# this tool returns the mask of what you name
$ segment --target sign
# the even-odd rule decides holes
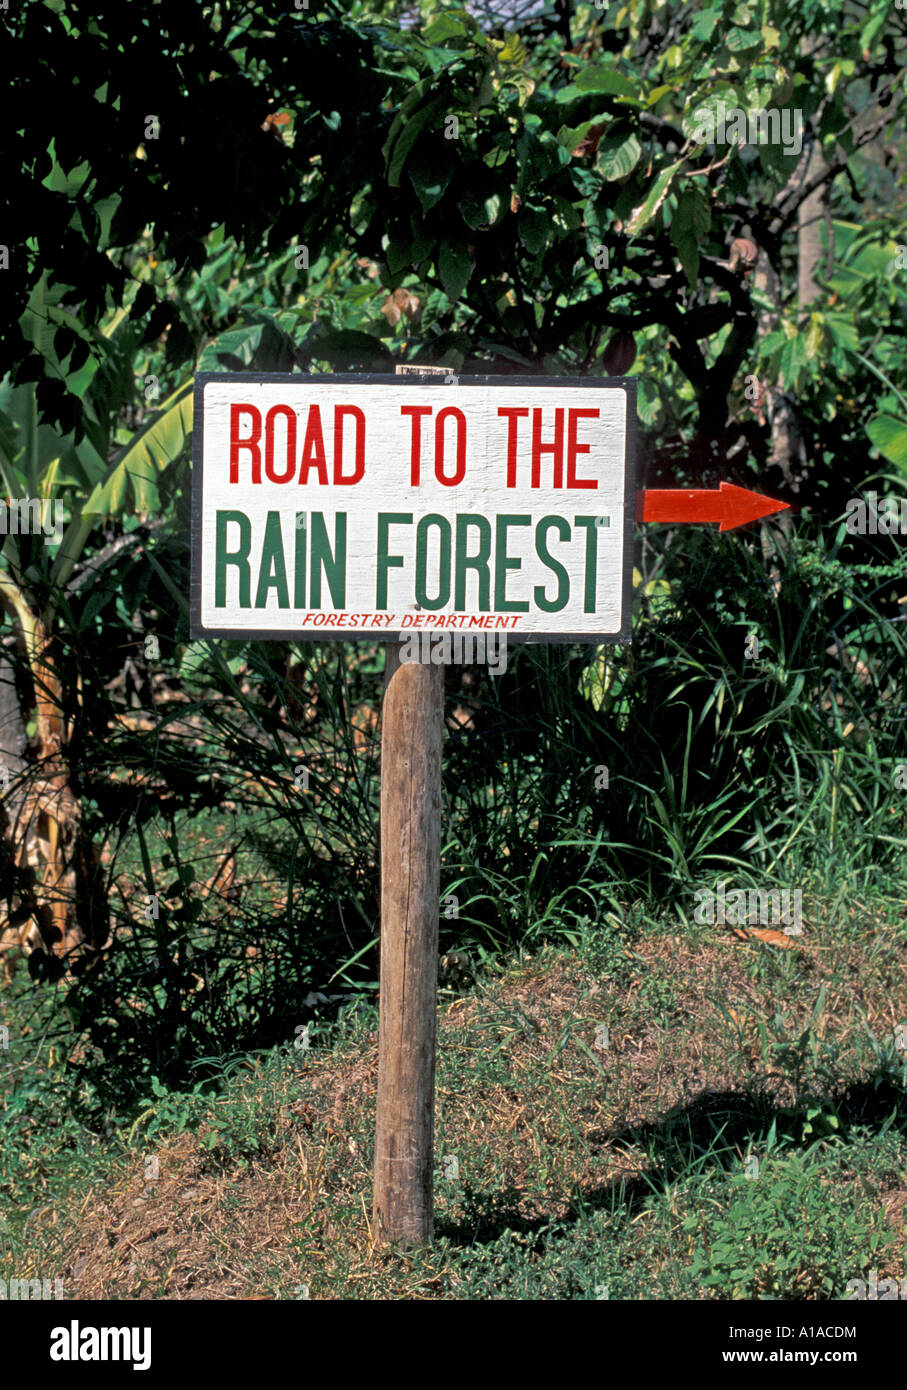
[[[791,504],[776,500],[729,483],[722,481],[717,489],[647,489],[637,495],[637,521],[679,524],[719,522],[719,531],[724,532],[788,509]]]
[[[426,1244],[433,1231],[433,1133],[444,680],[439,665],[404,661],[396,640],[414,632],[504,632],[515,640],[630,642],[633,522],[719,522],[722,532],[787,506],[723,482],[719,489],[635,490],[635,381],[435,375],[401,365],[396,376],[200,374],[195,381],[191,637],[348,639],[380,637],[387,642],[381,761],[381,982],[373,1221],[374,1240]]]
[[[424,378],[407,376],[201,373],[195,383],[191,637],[396,640],[413,632],[506,632],[508,640],[630,642],[635,475],[636,386],[632,379],[469,376]]]

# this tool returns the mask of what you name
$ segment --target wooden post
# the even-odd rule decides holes
[[[433,1235],[433,1138],[440,876],[440,806],[444,687],[443,666],[401,662],[399,642],[387,642],[381,738],[380,854],[381,858],[381,938],[379,1052],[372,1232],[377,1243],[428,1244]],[[410,375],[425,369],[409,368]]]
[[[428,1244],[433,1232],[433,1132],[440,878],[440,798],[444,684],[443,666],[400,662],[399,643],[388,643],[381,737],[381,936],[379,1058],[374,1179],[373,1233],[378,1243]]]

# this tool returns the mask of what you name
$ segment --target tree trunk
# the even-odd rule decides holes
[[[14,599],[14,621],[24,640],[36,714],[33,757],[27,757],[27,735],[17,689],[11,652],[5,648],[0,666],[0,755],[9,774],[0,827],[9,861],[5,920],[0,923],[0,949],[6,957],[6,973],[12,973],[17,951],[28,955],[41,948],[73,965],[87,949],[103,945],[109,930],[96,853],[81,828],[81,806],[73,791],[66,755],[67,733],[64,722],[61,684],[53,641],[42,618],[28,608],[20,591]]]
[[[11,650],[13,638],[6,638],[0,648],[0,785],[5,794],[0,802],[0,832],[5,834],[8,826],[15,822],[23,799],[23,789],[18,780],[24,773],[26,766],[27,732],[21,710],[16,682],[15,662]]]
[[[826,215],[828,188],[827,183],[810,194],[798,209],[798,304],[802,315],[822,291],[814,278],[822,256],[821,227]],[[817,142],[812,149],[806,173],[806,182],[810,183],[827,169]]]
[[[14,972],[16,953],[25,952],[42,939],[31,910],[35,904],[28,902],[30,894],[21,877],[21,848],[26,838],[25,813],[27,798],[27,733],[16,682],[15,638],[6,638],[0,648],[0,852],[4,858],[3,873],[5,909],[0,920],[0,951],[7,976]]]

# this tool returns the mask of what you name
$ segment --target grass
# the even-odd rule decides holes
[[[309,1049],[291,1042],[203,1069],[206,1081],[175,1089],[154,1080],[133,1114],[79,1122],[57,1059],[22,1068],[7,1118],[0,1174],[10,1272],[20,1277],[61,1277],[68,1296],[81,1298],[558,1299],[840,1299],[849,1279],[902,1274],[907,1238],[907,1103],[904,1058],[894,1031],[907,1014],[902,921],[890,901],[847,897],[811,913],[798,951],[737,939],[729,929],[636,918],[632,928],[589,931],[572,946],[548,945],[487,961],[465,988],[441,990],[435,1164],[436,1239],[429,1249],[383,1251],[372,1246],[369,1217],[377,1053],[377,1010],[367,997],[312,1029]]]

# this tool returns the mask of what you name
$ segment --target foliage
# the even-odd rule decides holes
[[[695,1242],[691,1273],[704,1287],[730,1299],[806,1299],[843,1297],[846,1274],[853,1278],[883,1257],[888,1240],[872,1204],[863,1202],[843,1220],[841,1208],[829,1198],[830,1179],[809,1155],[789,1155],[782,1161],[768,1160],[755,1180],[739,1174],[719,1192],[706,1184],[700,1195],[702,1206],[683,1220],[682,1228]]]
[[[378,707],[381,664],[374,649],[190,643],[186,616],[190,417],[188,382],[194,370],[344,370],[418,360],[483,371],[608,374],[630,342],[640,391],[642,481],[683,485],[729,478],[787,497],[797,509],[795,534],[723,537],[646,528],[632,650],[520,650],[500,684],[485,681],[473,721],[447,739],[444,892],[459,896],[459,918],[442,918],[442,943],[483,953],[556,934],[578,943],[630,927],[638,900],[687,917],[691,892],[731,870],[741,884],[867,884],[894,873],[904,841],[903,813],[891,794],[905,711],[899,622],[904,578],[896,536],[852,537],[841,520],[853,494],[903,480],[905,276],[897,240],[903,217],[904,18],[888,5],[724,1],[699,11],[640,0],[606,9],[549,10],[513,27],[460,7],[321,4],[275,11],[230,0],[157,5],[153,24],[114,9],[26,0],[7,19],[9,47],[30,117],[3,130],[10,323],[0,353],[0,470],[9,493],[53,497],[68,524],[61,547],[8,536],[0,564],[14,638],[39,617],[57,645],[18,677],[27,721],[50,672],[73,730],[67,756],[85,827],[110,856],[104,880],[116,947],[67,994],[109,1071],[109,1088],[176,1083],[194,1056],[286,1040],[306,989],[374,986],[376,768],[353,738],[351,714]],[[726,108],[795,110],[829,166],[818,298],[801,315],[793,292],[804,163],[778,146],[693,138],[722,101]],[[191,823],[230,802],[257,871],[284,879],[284,901],[224,905],[195,862]],[[793,406],[806,462],[801,477],[778,445],[778,423]],[[300,804],[291,769],[305,756],[324,772],[316,799]],[[61,124],[51,94],[75,54],[79,73]],[[143,916],[144,895],[161,893],[164,916]],[[124,899],[111,886],[126,865],[133,881]],[[127,1036],[141,1039],[141,1066],[129,1059]],[[753,634],[764,655],[744,655]]]

